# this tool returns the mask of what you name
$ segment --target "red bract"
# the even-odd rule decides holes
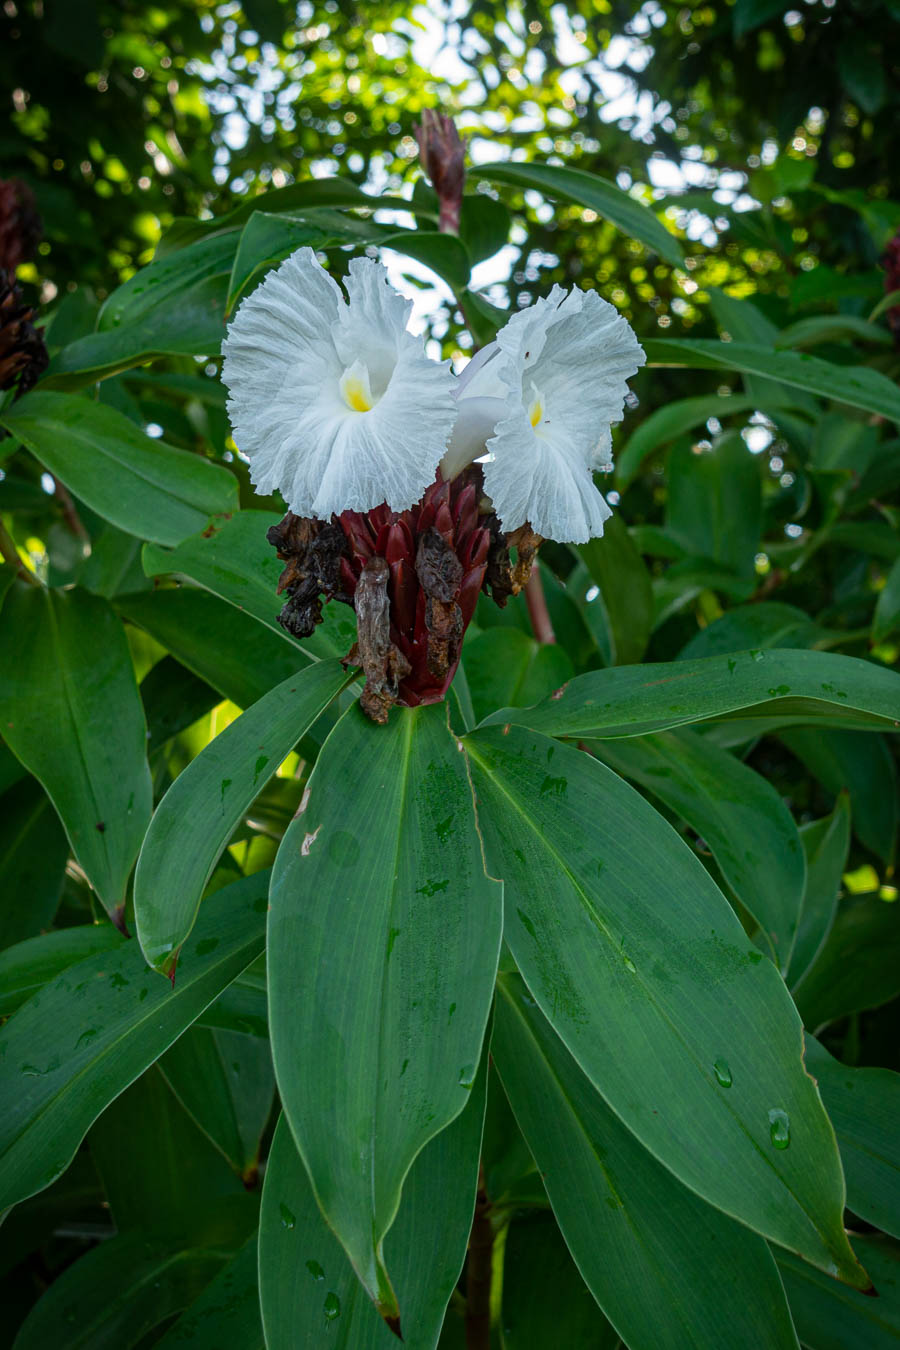
[[[440,701],[445,695],[459,663],[464,633],[472,617],[482,588],[501,606],[525,584],[540,540],[525,528],[507,539],[494,515],[479,511],[483,493],[480,467],[472,466],[450,483],[438,477],[415,506],[399,514],[382,505],[367,512],[347,511],[325,523],[288,514],[267,536],[287,564],[278,585],[289,596],[278,621],[296,637],[308,636],[321,618],[322,601],[334,599],[353,605],[357,615],[357,640],[345,662],[361,666],[367,679],[360,705],[373,720],[385,722],[391,705],[416,706]],[[510,562],[510,544],[518,548],[518,562]]]

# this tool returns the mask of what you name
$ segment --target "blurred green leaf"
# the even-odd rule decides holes
[[[800,827],[800,834],[807,860],[806,883],[796,941],[786,979],[792,988],[798,985],[815,960],[831,930],[850,845],[850,810],[848,793],[840,792],[833,813],[821,820],[808,822]]]
[[[60,898],[69,851],[67,839],[56,812],[40,784],[30,776],[0,795],[0,949],[39,933],[52,923]]]
[[[570,658],[562,647],[552,644],[540,644],[518,629],[498,627],[484,631],[468,641],[464,648],[463,662],[476,723],[499,706],[528,706],[540,700],[571,677],[574,672]]]
[[[778,1253],[778,1262],[794,1321],[803,1345],[812,1350],[894,1350],[900,1337],[900,1247],[889,1239],[876,1235],[862,1235],[855,1238],[860,1258],[872,1276],[876,1297],[846,1289],[789,1253]]]

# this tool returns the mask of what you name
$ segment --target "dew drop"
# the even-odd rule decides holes
[[[326,1319],[330,1320],[334,1320],[340,1315],[341,1309],[340,1301],[337,1295],[333,1292],[329,1292],[326,1297],[324,1302],[323,1309]]]
[[[732,1085],[732,1076],[730,1067],[726,1060],[720,1057],[714,1063],[714,1071],[718,1084],[724,1088],[730,1088]]]
[[[319,1263],[313,1259],[306,1260],[306,1268],[314,1280],[318,1282],[324,1280],[325,1274],[323,1269]]]
[[[469,1064],[463,1067],[460,1071],[458,1081],[459,1085],[469,1090],[473,1085],[476,1073],[476,1065]]]
[[[783,1150],[789,1147],[790,1141],[790,1123],[788,1115],[785,1111],[779,1108],[769,1109],[768,1116],[770,1124],[770,1138],[775,1148]]]
[[[635,974],[637,970],[636,966],[629,956],[623,954],[623,960],[626,970],[630,973]]]
[[[279,1208],[282,1226],[291,1231],[295,1226],[296,1222],[296,1218],[292,1211],[281,1201]]]

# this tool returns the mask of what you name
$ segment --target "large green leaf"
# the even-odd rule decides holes
[[[805,1024],[813,1030],[848,1014],[878,1007],[900,994],[900,927],[896,905],[886,902],[877,891],[845,897],[840,904],[833,924],[811,967],[794,989],[794,997]]]
[[[26,777],[0,796],[0,949],[17,943],[46,929],[52,922],[60,900],[69,848],[59,819],[42,787],[34,778]]]
[[[803,901],[806,876],[805,857],[796,825],[781,797],[766,780],[728,753],[687,728],[646,737],[593,742],[590,749],[606,763],[659,798],[699,834],[740,902],[760,924],[764,940],[782,971],[788,967]]]
[[[260,873],[219,891],[205,910],[182,957],[175,989],[146,966],[136,942],[90,957],[64,971],[25,1003],[0,1031],[0,1078],[7,1107],[0,1122],[0,1208],[43,1189],[65,1170],[87,1130],[104,1108],[168,1048],[210,1003],[260,952],[263,945],[268,873]]]
[[[854,834],[889,866],[893,860],[898,814],[898,799],[896,769],[893,757],[884,738],[860,733],[808,728],[795,728],[781,733],[782,741],[827,791],[836,795],[844,789],[848,790]]]
[[[348,680],[339,661],[320,662],[291,676],[266,695],[210,742],[177,778],[158,807],[144,841],[135,877],[135,916],[139,940],[149,963],[167,972],[175,967],[179,948],[190,933],[200,907],[201,897],[222,851],[251,804],[291,750]]]
[[[38,935],[17,943],[0,952],[0,1016],[6,1017],[64,969],[95,954],[120,946],[124,939],[121,933],[108,922],[78,925]]]
[[[474,1081],[498,959],[501,925],[500,887],[484,875],[465,763],[441,706],[394,710],[387,726],[376,726],[354,704],[331,733],[313,770],[304,806],[284,836],[272,877],[268,946],[271,1034],[281,1099],[320,1205],[368,1291],[385,1316],[397,1317],[396,1299],[384,1263],[383,1240],[395,1216],[405,1175],[421,1147],[461,1111]]]
[[[166,1231],[152,1229],[119,1234],[94,1248],[62,1274],[35,1306],[22,1326],[15,1343],[15,1350],[46,1350],[50,1346],[64,1346],[66,1350],[128,1350],[144,1343],[146,1335],[192,1303],[226,1263],[236,1244],[198,1243],[188,1246]]]
[[[180,1234],[189,1243],[218,1237],[210,1218],[221,1205],[227,1229],[243,1218],[246,1233],[254,1229],[258,1220],[258,1198],[247,1191],[226,1161],[180,1105],[155,1064],[110,1103],[89,1132],[88,1143],[118,1232],[158,1227]]]
[[[160,1067],[170,1087],[190,1116],[249,1186],[256,1179],[261,1138],[271,1109],[274,1095],[274,1076],[269,1045],[266,1040],[238,1032],[192,1027],[161,1057]]]
[[[156,1350],[183,1350],[188,1342],[193,1350],[238,1350],[266,1350],[260,1312],[257,1272],[257,1238],[255,1234],[220,1271],[197,1298],[155,1344]]]
[[[819,645],[828,635],[828,631],[817,624],[802,610],[794,606],[771,601],[756,601],[730,610],[696,633],[679,654],[679,661],[754,649],[779,648],[807,648]]]
[[[284,1116],[277,1127],[266,1171],[260,1227],[260,1293],[268,1350],[316,1350],[332,1344],[358,1350],[391,1350],[398,1342],[378,1314],[356,1276],[348,1258],[322,1216]],[[462,1114],[423,1148],[407,1176],[397,1216],[385,1241],[386,1259],[392,1272],[402,1313],[403,1343],[412,1350],[434,1350],[447,1304],[460,1273],[473,1216],[484,1108],[485,1073],[483,1065]]]
[[[548,197],[576,203],[593,210],[630,238],[639,240],[675,267],[683,265],[683,255],[680,245],[649,208],[606,180],[583,170],[537,162],[522,163],[506,161],[470,166],[469,177],[541,192]]]
[[[775,649],[743,652],[696,661],[682,661],[611,669],[583,674],[526,714],[502,709],[487,719],[491,722],[519,721],[548,734],[572,738],[633,736],[706,720],[752,717],[762,710],[772,726],[807,724],[865,730],[897,730],[900,726],[900,675],[884,667],[846,656],[816,651]]]
[[[250,616],[198,587],[184,585],[176,588],[163,588],[116,597],[116,609],[123,617],[142,628],[167,648],[188,670],[242,708],[248,708],[278,684],[308,666],[310,659],[284,632],[279,636]]]
[[[800,834],[807,861],[806,883],[795,944],[786,978],[790,987],[795,988],[814,962],[831,929],[850,844],[850,815],[848,794],[841,792],[831,815],[819,821],[810,821],[801,827]]]
[[[237,481],[224,467],[146,436],[129,418],[115,409],[81,396],[37,391],[3,416],[3,423],[17,435],[42,464],[98,515],[130,534],[172,546],[207,526],[209,516],[238,510]]]
[[[722,1289],[728,1289],[728,1350],[798,1347],[775,1264],[763,1240],[699,1199],[647,1152],[598,1095],[536,1007],[523,981],[517,976],[501,976],[491,1051],[514,1111],[539,1168],[561,1230],[586,1283],[630,1350],[718,1350],[722,1343]]]
[[[126,883],[151,814],[151,782],[146,756],[146,726],[123,628],[106,601],[81,590],[53,591],[17,583],[7,595],[0,620],[0,714],[5,740],[20,760],[43,784],[61,819],[78,862],[107,910],[112,914],[123,910]]]
[[[138,271],[109,295],[100,312],[98,326],[99,331],[109,331],[146,322],[150,316],[167,312],[176,321],[186,293],[192,288],[212,279],[228,275],[238,241],[238,235],[216,234],[178,252],[153,261]]]
[[[744,1223],[853,1283],[866,1283],[849,1247],[841,1222],[844,1188],[834,1136],[811,1081],[802,1068],[802,1028],[783,981],[746,936],[735,914],[695,854],[640,794],[587,754],[520,728],[490,727],[466,736],[489,872],[505,881],[504,937],[540,1008],[613,1110],[651,1152],[699,1195]]]
[[[900,392],[893,381],[878,371],[864,366],[840,366],[803,353],[775,350],[745,342],[722,342],[706,339],[663,339],[651,338],[643,342],[650,366],[681,366],[697,368],[736,370],[747,374],[765,376],[790,387],[881,415],[900,423]]]
[[[840,1063],[814,1038],[806,1036],[806,1064],[817,1082],[825,1106],[835,1128],[847,1182],[847,1205],[855,1214],[883,1231],[900,1239],[900,1139],[896,1128],[900,1116],[900,1074],[883,1068],[854,1068]]]
[[[229,315],[243,294],[252,289],[252,284],[262,280],[261,274],[302,246],[320,249],[334,243],[368,243],[382,235],[386,231],[371,222],[364,223],[351,216],[342,217],[336,212],[325,212],[319,217],[303,215],[276,214],[263,211],[254,211],[243,228],[235,255],[228,288],[228,309]]]
[[[835,1283],[791,1254],[779,1253],[778,1261],[792,1313],[802,1344],[810,1350],[895,1350],[900,1338],[900,1246],[889,1239],[877,1236],[860,1236],[856,1240],[860,1256],[872,1274],[878,1297],[869,1297]]]
[[[593,596],[592,603],[602,608],[609,637],[609,652],[604,654],[606,664],[625,665],[640,661],[653,627],[653,594],[649,573],[621,517],[615,514],[605,525],[603,536],[580,546],[578,550],[595,590],[585,593]],[[572,590],[576,580],[571,576],[566,586]]]
[[[621,1350],[622,1342],[592,1296],[570,1254],[551,1213],[540,1212],[518,1215],[510,1225],[505,1239],[502,1297],[503,1350],[545,1350],[556,1344],[568,1350]]]
[[[885,580],[884,586],[878,595],[872,626],[872,638],[874,642],[879,643],[900,629],[900,557],[894,563]]]
[[[150,577],[170,573],[187,577],[258,619],[284,638],[285,632],[276,621],[283,602],[275,593],[283,566],[266,537],[267,529],[281,518],[274,513],[247,510],[217,528],[189,538],[171,552],[148,544],[144,550],[144,567]],[[324,608],[323,622],[312,635],[298,644],[303,651],[316,658],[343,655],[355,641],[356,633],[353,611],[345,605],[333,603]]]
[[[763,524],[760,461],[752,455],[737,432],[731,432],[719,438],[711,450],[698,455],[690,445],[677,445],[669,454],[666,531],[696,557],[712,560],[740,576],[752,576]]]

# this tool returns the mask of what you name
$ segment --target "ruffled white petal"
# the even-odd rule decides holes
[[[404,510],[416,502],[433,479],[456,416],[449,363],[435,363],[425,356],[422,341],[405,331],[411,305],[390,289],[384,267],[365,258],[352,261],[347,286],[349,304],[310,248],[302,248],[274,270],[240,306],[224,344],[223,378],[229,390],[228,408],[236,443],[249,458],[251,479],[261,493],[279,489],[297,515],[324,518],[347,509],[365,511],[386,501],[392,510]],[[367,411],[346,396],[349,387],[361,391],[361,403],[373,402]]]
[[[592,470],[611,467],[611,423],[621,421],[628,381],[646,359],[628,322],[595,292],[554,288],[550,295],[512,317],[491,346],[464,371],[457,390],[460,414],[446,462],[457,470],[487,450],[491,456],[485,466],[485,487],[507,532],[527,522],[542,535],[563,542],[582,542],[602,532],[603,522],[612,513],[592,480]],[[506,417],[478,444],[485,416],[465,410],[470,401],[483,409],[500,399],[506,404]]]
[[[497,426],[495,436],[487,443],[490,457],[484,465],[485,491],[491,499],[504,531],[509,532],[528,522],[539,535],[561,542],[582,543],[603,533],[603,523],[613,513],[595,485],[590,468],[582,454],[564,437],[536,434],[524,409],[520,409]]]

